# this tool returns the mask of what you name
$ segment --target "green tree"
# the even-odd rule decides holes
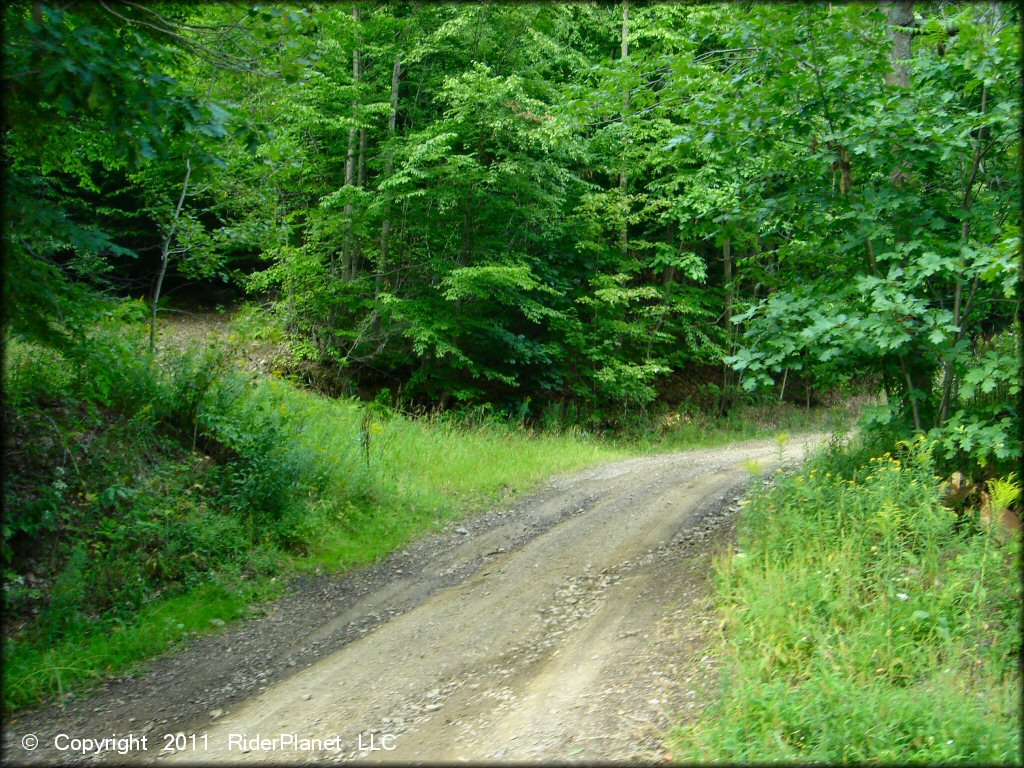
[[[894,409],[882,418],[943,439],[949,458],[962,449],[978,460],[1007,459],[1019,453],[1015,416],[1008,397],[997,408],[956,397],[961,382],[977,377],[978,353],[992,334],[1010,327],[1016,303],[1019,219],[1013,201],[1019,197],[1019,107],[1015,71],[1020,47],[1013,24],[977,5],[915,17],[913,57],[904,63],[906,29],[892,35],[886,15],[873,6],[851,6],[754,8],[722,41],[749,56],[732,77],[737,90],[705,94],[698,100],[706,111],[696,124],[709,130],[702,140],[740,167],[739,155],[764,159],[763,171],[741,180],[742,196],[756,207],[757,236],[777,252],[774,292],[736,319],[746,323],[745,348],[731,359],[751,389],[770,384],[779,373],[813,364],[874,372],[885,386]],[[984,387],[1014,395],[1010,357],[993,352]],[[903,75],[891,76],[895,56],[911,87],[902,86]],[[692,76],[683,88],[707,81]]]

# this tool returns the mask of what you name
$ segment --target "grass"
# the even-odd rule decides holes
[[[210,583],[201,585],[184,594],[166,598],[141,610],[130,623],[114,625],[103,633],[81,626],[54,644],[41,643],[31,638],[8,638],[5,650],[5,702],[11,711],[38,701],[45,695],[56,695],[60,701],[70,692],[82,690],[127,670],[139,670],[138,662],[158,655],[178,645],[187,638],[214,631],[228,621],[247,615],[251,603],[273,598],[281,593],[280,583],[265,577],[244,584]]]
[[[39,354],[29,345],[8,344],[7,386],[18,404],[15,419],[26,433],[51,432],[4,484],[12,525],[5,532],[5,591],[22,605],[23,627],[5,637],[5,707],[10,711],[87,688],[107,676],[121,674],[194,634],[217,630],[210,620],[229,621],[243,614],[250,602],[275,594],[269,575],[317,569],[340,571],[374,561],[426,531],[527,490],[546,476],[629,455],[627,451],[572,431],[538,436],[502,422],[467,423],[451,417],[412,419],[350,400],[336,400],[305,391],[283,380],[225,371],[212,378],[203,359],[171,359],[162,371],[135,365],[128,374],[115,369],[109,355],[97,354],[111,385],[105,405],[85,408],[83,388],[97,382],[87,367],[69,380],[60,356]],[[38,573],[49,569],[59,574],[44,587],[27,588],[16,566],[26,563]],[[197,399],[193,381],[209,378],[195,430],[179,424]],[[221,457],[213,464],[187,450],[195,435],[200,450],[212,450]]]
[[[744,762],[1020,763],[1020,539],[1008,541],[970,518],[962,519],[942,505],[929,449],[919,443],[896,454],[834,448],[787,478],[777,474],[774,485],[754,493],[740,520],[738,552],[718,559],[716,570],[720,606],[727,628],[721,652],[727,663],[719,700],[698,722],[677,728],[671,739],[676,760]]]
[[[54,352],[15,342],[7,345],[6,390],[25,435],[47,432],[4,485],[13,539],[5,532],[5,591],[24,607],[22,627],[5,638],[6,678],[4,705],[10,711],[86,688],[109,675],[123,674],[188,637],[243,615],[250,603],[278,594],[270,575],[316,570],[341,571],[375,561],[426,532],[527,491],[548,476],[640,453],[685,449],[818,428],[839,415],[794,408],[737,409],[725,421],[678,414],[638,438],[600,439],[574,428],[537,432],[495,417],[443,414],[411,419],[382,407],[317,395],[279,378],[233,371],[217,351],[164,355],[158,367],[134,345],[140,344],[121,326],[97,329],[73,366]],[[32,586],[19,575],[17,550],[28,553],[29,569],[58,574],[46,586]]]
[[[342,569],[375,560],[425,531],[530,489],[545,477],[630,455],[628,451],[574,432],[555,434],[531,434],[513,425],[493,422],[470,426],[449,418],[412,419],[381,411],[371,412],[357,401],[332,399],[299,389],[285,381],[270,379],[258,385],[251,398],[265,409],[286,414],[292,449],[315,454],[322,487],[316,514],[322,522],[321,534],[312,539],[309,553],[293,562],[296,567]]]
[[[805,408],[788,403],[775,403],[768,405],[743,404],[735,406],[725,416],[717,417],[704,414],[669,411],[650,429],[642,431],[621,442],[642,453],[656,453],[725,445],[740,441],[774,439],[782,447],[791,435],[810,432],[846,431],[856,418],[861,406],[859,399],[850,399],[841,406]]]

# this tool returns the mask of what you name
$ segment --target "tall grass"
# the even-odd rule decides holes
[[[724,417],[683,410],[666,412],[647,429],[625,434],[618,442],[644,453],[654,453],[730,444],[738,441],[776,438],[779,434],[796,434],[806,432],[846,432],[859,414],[859,401],[852,401],[842,406],[804,408],[787,403],[775,403],[769,406],[753,404],[740,404],[734,407]]]
[[[920,442],[896,455],[834,450],[812,461],[791,477],[776,476],[776,486],[756,492],[740,518],[739,551],[716,562],[718,591],[728,633],[722,650],[728,664],[719,702],[698,722],[676,731],[674,754],[680,760],[744,762],[1015,762],[1020,760],[1020,540],[1009,541],[973,520],[960,518],[941,504],[930,451]]]
[[[43,427],[49,435],[32,446],[4,487],[7,517],[3,539],[5,592],[31,620],[5,637],[5,707],[11,710],[80,689],[162,651],[190,633],[205,632],[244,613],[250,601],[274,592],[270,575],[323,567],[337,571],[374,561],[423,532],[525,490],[548,475],[627,455],[625,451],[571,431],[540,437],[503,421],[452,418],[411,419],[384,408],[312,394],[283,380],[232,370],[218,350],[165,355],[158,364],[135,346],[132,336],[99,328],[74,360],[30,344],[10,343],[7,348],[7,402],[26,436]],[[42,589],[37,586],[43,563],[56,577]]]
[[[534,434],[498,420],[472,424],[442,416],[425,419],[413,419],[351,400],[332,399],[302,390],[283,380],[269,379],[256,384],[248,405],[284,415],[290,451],[302,451],[313,457],[320,490],[311,512],[317,519],[318,534],[312,535],[310,555],[299,566],[345,567],[373,560],[421,532],[531,487],[546,476],[629,455],[626,451],[578,433]]]
[[[29,636],[6,638],[4,673],[4,706],[9,712],[37,703],[47,696],[63,697],[72,692],[80,691],[137,665],[139,661],[156,656],[176,646],[185,638],[214,631],[229,621],[246,615],[249,603],[281,595],[280,582],[261,579],[242,583],[217,581],[202,584],[185,593],[171,596],[145,606],[129,621],[90,631],[81,628],[52,643],[45,643]]]

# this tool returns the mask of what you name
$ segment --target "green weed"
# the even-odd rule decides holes
[[[1018,661],[1020,629],[1020,539],[1008,543],[981,530],[962,530],[954,513],[941,504],[930,450],[920,442],[865,461],[860,450],[830,450],[790,477],[777,476],[775,488],[756,490],[740,521],[739,545],[744,557],[720,558],[716,568],[720,605],[729,630],[723,651],[730,663],[719,701],[698,724],[675,732],[675,757],[734,762],[1008,762],[1020,759],[1020,709]]]
[[[311,556],[299,566],[339,568],[372,561],[421,532],[529,488],[546,476],[627,455],[627,451],[569,434],[533,434],[488,421],[471,424],[453,417],[437,416],[430,419],[410,419],[377,406],[368,419],[368,407],[353,400],[332,399],[301,390],[286,381],[271,379],[257,385],[250,399],[264,409],[286,415],[289,451],[300,451],[316,457],[313,472],[319,477],[321,500],[312,514],[329,523],[317,526],[320,535],[311,542]]]
[[[818,407],[810,409],[800,408],[787,403],[776,404],[770,406],[742,405],[733,408],[726,416],[716,417],[684,409],[665,413],[646,429],[633,433],[624,433],[616,441],[645,453],[685,450],[698,447],[722,445],[744,440],[773,439],[782,451],[792,434],[811,432],[846,432],[858,414],[856,407]]]
[[[39,642],[30,636],[8,638],[5,644],[5,706],[10,710],[39,703],[44,695],[62,697],[73,691],[79,691],[110,676],[122,674],[138,668],[139,662],[164,652],[191,636],[215,631],[224,622],[244,616],[252,602],[280,595],[281,585],[266,578],[241,583],[221,582],[206,583],[185,594],[167,598],[142,610],[131,622],[116,623],[100,633],[94,626],[83,625],[53,644]]]
[[[219,350],[173,353],[154,360],[137,348],[119,370],[133,337],[125,334],[114,343],[98,328],[77,369],[58,354],[40,355],[24,346],[10,345],[27,362],[14,369],[20,394],[10,422],[28,447],[5,479],[4,559],[8,614],[20,627],[6,638],[5,707],[14,709],[86,687],[107,674],[119,674],[190,633],[209,630],[207,618],[232,619],[271,574],[318,568],[343,569],[376,560],[422,532],[524,490],[550,474],[625,455],[625,451],[571,434],[537,436],[487,418],[471,422],[455,417],[407,418],[383,406],[321,397],[281,380],[235,372]],[[110,368],[100,388],[84,381],[98,366]],[[164,621],[164,606],[195,620]]]

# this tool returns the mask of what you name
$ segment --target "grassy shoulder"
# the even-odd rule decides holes
[[[107,677],[124,673],[195,634],[210,632],[256,609],[254,604],[278,594],[287,574],[319,568],[338,571],[374,561],[420,534],[528,489],[547,476],[628,455],[626,450],[574,431],[532,435],[513,424],[469,422],[449,417],[414,419],[354,401],[325,398],[273,377],[239,372],[218,359],[215,350],[170,356],[156,365],[118,327],[98,332],[89,352],[78,359],[29,345],[7,344],[5,418],[12,433],[4,491],[6,515],[3,543],[6,615],[4,707],[9,711],[84,689]]]
[[[863,405],[863,397],[859,396],[839,406],[820,406],[806,408],[787,403],[773,403],[769,405],[744,404],[734,407],[725,416],[715,416],[682,410],[669,410],[648,428],[619,438],[619,443],[643,453],[660,453],[726,445],[741,441],[771,439],[785,443],[788,436],[815,432],[829,433],[846,431],[854,424]]]
[[[627,451],[577,432],[529,433],[512,424],[496,422],[472,423],[442,416],[414,419],[383,409],[371,408],[355,401],[332,399],[297,388],[285,381],[270,379],[257,384],[250,396],[249,407],[281,416],[289,437],[286,452],[306,454],[320,485],[319,497],[308,506],[310,529],[305,553],[291,561],[294,567],[341,569],[373,561],[424,532],[531,488],[548,476],[627,456]]]
[[[1012,763],[1020,759],[1020,538],[1010,539],[970,517],[961,517],[943,505],[929,450],[919,444],[877,456],[869,449],[832,449],[754,493],[740,518],[737,552],[718,561],[716,571],[720,606],[727,628],[721,652],[728,661],[719,700],[697,723],[679,727],[673,734],[673,752],[678,760],[750,762]],[[994,504],[1013,500],[1013,484],[992,486]]]

